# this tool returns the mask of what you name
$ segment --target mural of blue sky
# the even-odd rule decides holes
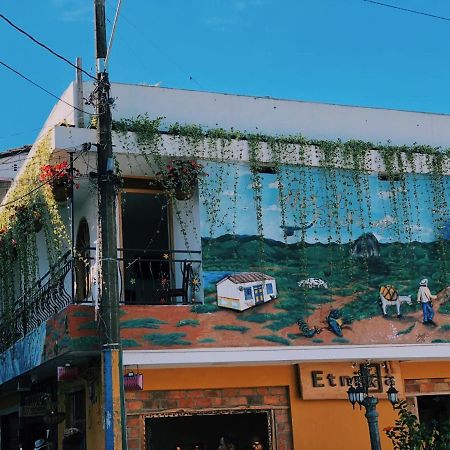
[[[442,230],[437,229],[433,204],[433,185],[430,175],[407,175],[404,182],[381,181],[376,174],[353,177],[350,171],[328,171],[322,168],[302,168],[298,166],[282,166],[280,175],[263,173],[258,175],[257,180],[252,175],[249,166],[243,164],[238,166],[219,163],[206,163],[205,170],[209,175],[204,181],[201,191],[202,200],[201,221],[202,236],[215,238],[225,234],[258,235],[255,202],[255,180],[260,182],[261,204],[263,232],[265,238],[293,243],[303,240],[309,243],[348,242],[367,232],[372,232],[381,243],[418,241],[430,242],[436,239],[437,233],[448,233],[450,229],[448,225]],[[444,181],[445,198],[444,205],[450,204],[447,176]],[[448,211],[439,211],[440,215],[448,216]]]

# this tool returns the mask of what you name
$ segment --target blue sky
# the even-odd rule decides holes
[[[382,7],[359,0],[129,0],[124,0],[112,55],[109,75],[113,81],[150,84],[161,82],[163,86],[356,105],[450,113],[450,21],[439,20]],[[81,55],[86,70],[94,72],[93,22],[93,0],[43,0],[25,3],[14,0],[3,0],[0,12],[35,36],[71,60]],[[54,103],[54,99],[0,66],[2,94],[0,150],[31,143]],[[0,21],[0,60],[10,65],[54,93],[59,95],[74,77],[74,70]],[[450,17],[450,2],[446,0],[385,0],[394,5]],[[116,2],[107,0],[107,17],[113,19]]]
[[[362,233],[372,232],[381,243],[418,241],[423,242],[435,241],[436,235],[436,225],[433,220],[433,212],[429,205],[433,205],[433,187],[429,176],[407,176],[404,193],[401,183],[393,188],[388,181],[379,181],[376,175],[370,175],[367,179],[367,183],[361,181],[361,197],[359,201],[352,174],[337,171],[336,182],[328,181],[330,193],[327,199],[326,174],[324,170],[317,168],[304,170],[287,165],[281,176],[281,180],[285,207],[285,226],[298,228],[287,239],[288,244],[301,241],[301,228],[306,225],[305,241],[309,243],[327,243],[329,238],[334,242],[350,242],[358,238]],[[253,180],[248,166],[241,165],[236,172],[217,163],[207,163],[205,169],[209,175],[202,191],[201,228],[201,237],[218,237],[225,234],[250,235],[258,235],[254,197]],[[263,233],[266,238],[284,242],[284,235],[279,194],[279,182],[276,175],[262,174],[260,178]],[[220,206],[216,214],[207,199],[219,198]],[[336,211],[335,203],[339,210],[339,226],[329,211]],[[409,225],[409,230],[403,225],[406,218]],[[302,209],[301,204],[307,204],[306,208]]]

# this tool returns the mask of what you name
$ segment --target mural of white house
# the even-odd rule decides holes
[[[265,303],[276,298],[277,294],[276,282],[274,278],[263,273],[257,272],[242,272],[230,275],[224,278],[217,283],[217,302],[219,306],[236,310],[243,311],[256,305]]]

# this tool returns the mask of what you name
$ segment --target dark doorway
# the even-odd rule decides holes
[[[83,443],[81,448],[86,449],[86,411],[85,390],[80,390],[70,393],[66,394],[66,427],[71,428],[77,428],[80,430],[83,437]]]
[[[52,426],[44,424],[43,416],[38,416],[34,417],[20,417],[20,436],[19,440],[22,447],[13,447],[14,449],[21,448],[24,450],[32,450],[35,448],[34,444],[36,440],[43,439],[50,445],[50,449],[57,449],[57,426],[53,425]]]
[[[270,450],[269,428],[270,412],[236,412],[226,413],[222,412],[216,413],[186,416],[148,418],[146,422],[147,450],[217,450],[223,440],[233,444],[236,450],[250,450],[252,442],[256,439],[261,443],[264,450]]]
[[[0,417],[0,450],[15,450],[19,448],[19,419],[17,413],[14,413],[6,415]]]
[[[122,269],[124,276],[124,298],[126,304],[160,304],[162,297],[160,293],[163,286],[170,283],[170,269],[168,261],[170,245],[169,228],[168,199],[161,193],[149,191],[133,192],[126,191],[122,196]]]
[[[449,424],[450,418],[450,395],[432,395],[428,396],[421,396],[417,397],[418,410],[420,422],[431,428],[434,426],[440,427],[444,424]]]
[[[84,217],[80,222],[78,228],[76,240],[75,270],[76,288],[76,302],[84,302],[90,293],[90,248],[90,240],[89,225]]]

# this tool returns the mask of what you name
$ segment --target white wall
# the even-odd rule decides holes
[[[394,144],[410,144],[417,143],[435,146],[450,146],[450,116],[446,115],[389,110],[276,99],[174,89],[113,83],[112,88],[112,96],[117,99],[113,114],[114,119],[134,117],[138,114],[148,113],[150,117],[165,116],[165,123],[169,124],[174,122],[199,124],[211,128],[221,127],[270,134],[296,134],[300,133],[309,138],[326,139],[358,139],[385,143],[389,139]]]

